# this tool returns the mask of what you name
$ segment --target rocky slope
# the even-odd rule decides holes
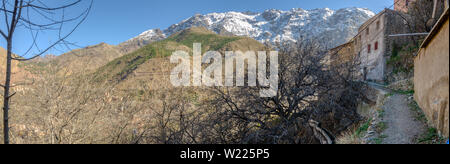
[[[24,83],[31,77],[29,72],[24,69],[19,63],[19,62],[13,60],[12,63],[12,75],[11,80],[12,78],[12,84],[20,83]],[[4,48],[0,47],[0,84],[4,84],[5,79],[6,67],[6,56],[7,52]],[[17,57],[14,53],[13,56]]]
[[[124,54],[132,52],[142,47],[151,43],[152,42],[162,40],[166,38],[166,36],[163,31],[162,31],[158,29],[154,29],[145,32],[140,35],[139,36],[127,41],[120,44],[118,46]]]
[[[104,43],[99,44],[79,49],[75,49],[71,51],[58,56],[48,55],[43,57],[39,57],[33,60],[23,63],[24,67],[31,70],[47,70],[51,68],[55,72],[66,74],[83,73],[96,70],[98,68],[119,57],[123,55],[120,47],[111,45]]]

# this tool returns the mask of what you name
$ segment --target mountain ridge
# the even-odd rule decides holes
[[[139,35],[120,44],[123,47],[131,46],[138,47],[140,45],[161,40],[175,33],[191,27],[204,27],[220,35],[237,36],[248,36],[263,43],[268,42],[273,43],[289,41],[287,42],[294,42],[300,38],[321,40],[324,47],[331,48],[337,46],[346,42],[356,34],[360,25],[375,15],[372,11],[364,8],[357,8],[353,7],[340,9],[335,11],[328,8],[307,10],[296,8],[286,11],[273,9],[267,10],[261,13],[239,12],[210,13],[205,15],[197,14],[171,26],[164,30],[156,29],[151,29],[144,32]]]

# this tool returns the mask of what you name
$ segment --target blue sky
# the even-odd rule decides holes
[[[327,7],[333,9],[338,9],[348,7],[357,7],[368,8],[374,12],[378,12],[385,8],[393,5],[393,0],[94,0],[94,5],[88,18],[81,26],[68,40],[74,42],[81,46],[93,45],[102,42],[115,45],[127,40],[149,29],[157,28],[164,29],[187,18],[196,14],[204,14],[214,12],[239,11],[249,11],[260,12],[269,9],[274,9],[289,10],[293,8],[313,9]],[[25,52],[29,42],[27,42],[28,38],[26,33],[19,31],[15,40],[15,45],[14,52],[20,53]],[[44,40],[38,43],[43,46],[51,40],[50,34],[40,34]],[[56,54],[61,53],[52,49],[49,53]],[[58,0],[46,0],[45,2],[51,3]],[[4,41],[0,41],[0,46],[5,47]],[[70,10],[75,11],[76,9]]]

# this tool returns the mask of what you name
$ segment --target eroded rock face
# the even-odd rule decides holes
[[[262,16],[265,20],[269,21],[272,21],[281,16],[282,11],[278,10],[269,10],[265,11],[263,14],[262,12]]]

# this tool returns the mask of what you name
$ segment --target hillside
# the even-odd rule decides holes
[[[170,70],[166,70],[164,71],[159,68],[154,68],[156,65],[161,64],[162,68],[171,68],[167,57],[177,50],[183,50],[189,52],[193,51],[192,50],[193,43],[201,43],[203,52],[210,50],[220,51],[233,50],[239,50],[244,51],[251,50],[255,51],[260,50],[266,50],[265,46],[257,41],[246,37],[230,36],[225,36],[216,34],[213,32],[201,27],[195,27],[176,33],[164,40],[152,43],[136,51],[116,59],[110,62],[106,65],[98,69],[95,75],[97,81],[102,81],[106,80],[109,81],[120,82],[126,79],[131,75],[135,75],[140,73],[149,74],[161,74],[170,72]],[[155,60],[159,60],[160,62],[155,63]]]
[[[58,73],[64,73],[68,75],[76,73],[93,71],[94,70],[121,56],[122,53],[119,47],[111,45],[105,43],[101,43],[96,45],[80,49],[76,49],[61,55],[57,56],[49,56],[41,57],[23,64],[27,69],[35,71],[38,70],[45,70],[49,68],[58,69]]]
[[[30,73],[28,72],[19,65],[19,62],[13,60],[12,63],[12,75],[13,73],[12,79],[12,83],[20,83],[26,81],[29,77],[30,79]],[[4,48],[0,47],[0,83],[3,84],[5,79],[6,63],[6,56],[7,52]],[[17,56],[18,55],[13,54],[13,56]]]
[[[111,142],[118,143],[126,143],[132,131],[140,133],[145,132],[145,128],[157,127],[158,112],[168,107],[173,109],[173,105],[185,104],[184,112],[189,113],[188,119],[195,116],[199,119],[208,118],[203,116],[202,109],[199,105],[207,98],[211,98],[211,93],[202,88],[187,87],[183,88],[172,87],[169,77],[170,71],[175,65],[170,63],[169,57],[174,50],[192,51],[192,43],[197,42],[202,43],[202,51],[217,50],[221,51],[228,50],[265,50],[265,46],[252,38],[218,35],[204,28],[191,28],[172,35],[164,40],[152,43],[136,51],[122,56],[114,46],[102,44],[73,51],[60,56],[52,57],[44,57],[24,64],[24,66],[35,66],[50,69],[40,74],[35,83],[26,90],[17,94],[11,109],[20,109],[20,111],[14,111],[14,117],[11,121],[11,125],[18,128],[11,132],[16,136],[21,136],[15,139],[15,143],[107,143]],[[49,124],[60,132],[53,138]],[[142,143],[161,143],[149,138]],[[159,135],[156,129],[147,131],[151,134]],[[120,140],[111,141],[111,136],[119,136]],[[71,70],[74,74],[63,74],[64,70]],[[56,74],[52,72],[58,67],[67,69],[59,69]],[[113,59],[114,55],[120,57]],[[73,136],[77,140],[71,140]],[[32,127],[33,131],[28,130]]]

